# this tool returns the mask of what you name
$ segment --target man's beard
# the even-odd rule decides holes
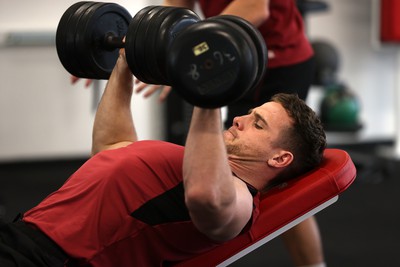
[[[240,154],[242,150],[240,147],[241,146],[231,144],[227,144],[226,146],[227,154],[230,155],[240,155]]]
[[[226,144],[226,148],[229,160],[230,159],[236,161],[241,161],[260,162],[266,162],[266,156],[259,151],[255,151],[248,146],[241,144]]]
[[[248,152],[254,152],[254,150],[247,146],[242,144],[226,144],[227,153],[229,157],[233,156],[236,158],[247,158],[253,156]]]

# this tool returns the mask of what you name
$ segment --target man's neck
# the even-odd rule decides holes
[[[266,162],[262,162],[248,161],[237,159],[229,159],[229,163],[234,174],[247,183],[251,185],[258,190],[261,191],[265,188],[268,183],[272,178],[274,174],[271,171],[271,169]]]

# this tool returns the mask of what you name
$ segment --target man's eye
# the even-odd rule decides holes
[[[263,129],[262,126],[261,126],[256,122],[255,121],[254,125],[256,129]]]

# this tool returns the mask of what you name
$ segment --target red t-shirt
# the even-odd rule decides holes
[[[295,0],[270,0],[269,8],[270,10],[270,17],[258,28],[265,40],[268,50],[268,68],[281,67],[299,63],[308,59],[313,55],[313,50],[308,40],[305,35],[303,19],[297,8]],[[232,0],[199,0],[200,7],[203,12],[205,17],[210,17],[219,15]]]
[[[25,214],[23,220],[36,226],[55,242],[70,256],[83,264],[105,267],[126,266],[161,266],[169,262],[177,262],[206,251],[218,245],[197,230],[190,220],[184,201],[182,177],[182,164],[184,147],[160,141],[140,141],[123,148],[101,152],[89,160],[67,180],[61,188]],[[254,199],[253,222],[258,214],[258,193]],[[253,223],[251,221],[246,229]]]

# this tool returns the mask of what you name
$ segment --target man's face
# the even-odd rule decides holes
[[[281,104],[274,102],[268,102],[260,106],[253,109],[247,115],[236,117],[233,121],[233,125],[228,130],[224,131],[224,138],[229,158],[232,159],[248,161],[267,161],[268,157],[281,149],[273,145],[278,139],[282,131],[286,128],[290,127],[292,121],[286,111]]]

